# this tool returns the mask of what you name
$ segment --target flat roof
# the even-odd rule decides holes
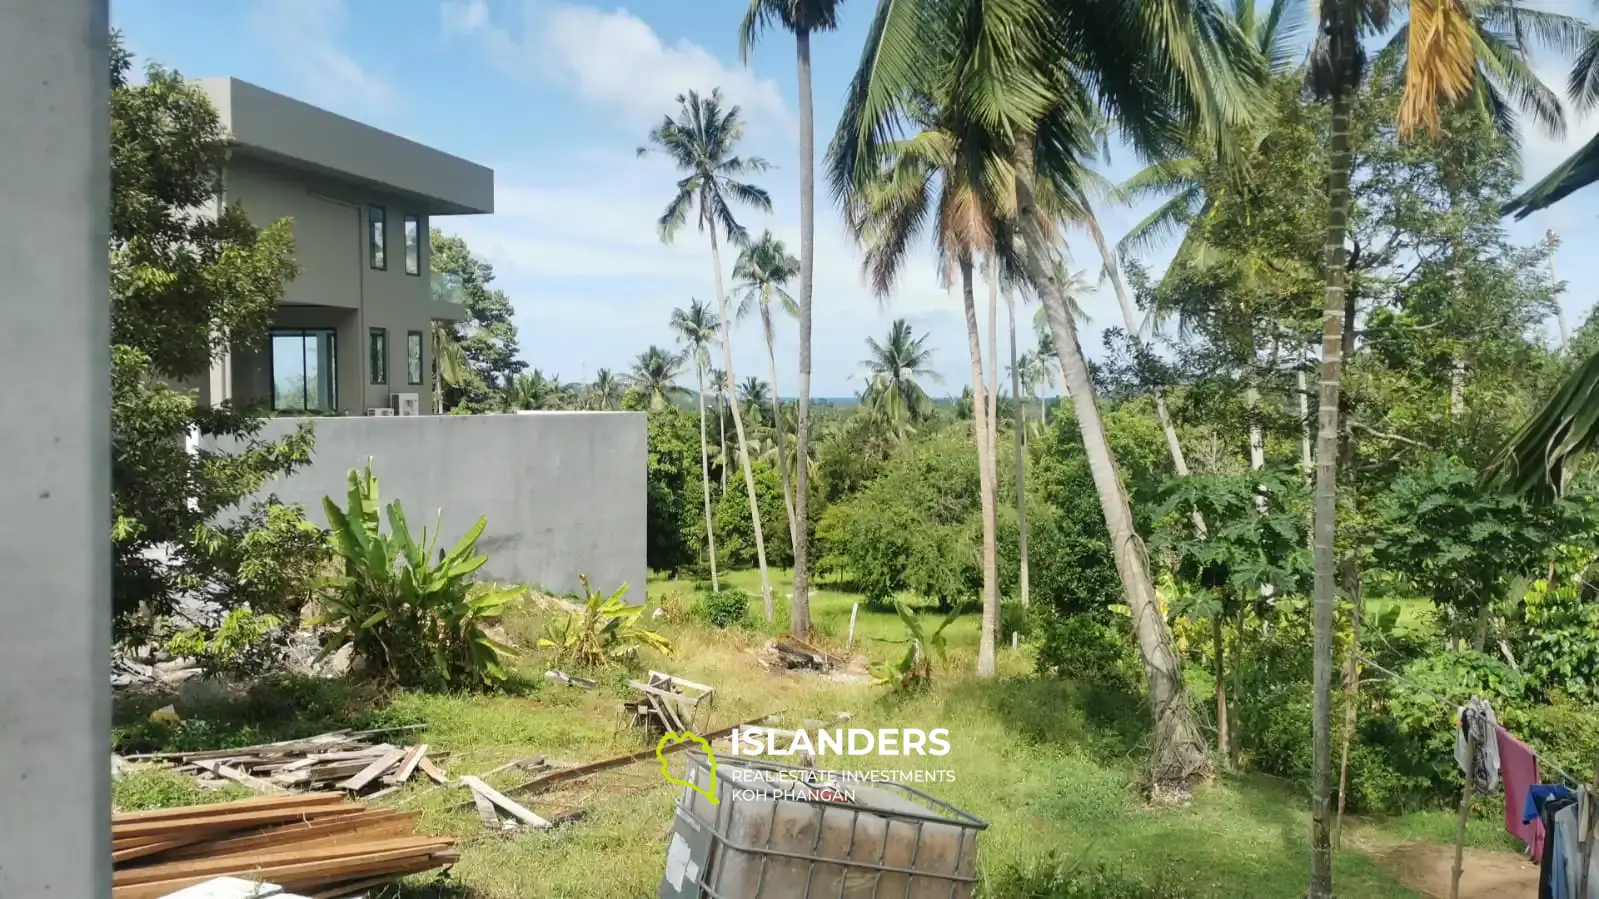
[[[192,83],[209,97],[235,143],[235,152],[324,175],[373,186],[421,202],[429,215],[492,213],[494,195],[492,169],[241,80],[224,76],[199,79]]]

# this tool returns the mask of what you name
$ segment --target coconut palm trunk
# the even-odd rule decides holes
[[[987,388],[983,368],[980,330],[976,312],[973,276],[973,264],[970,255],[963,255],[959,262],[963,307],[967,329],[972,370],[974,435],[978,456],[980,499],[983,537],[982,556],[983,586],[983,611],[977,665],[978,677],[992,677],[996,672],[996,648],[995,633],[998,618],[995,498],[990,455],[992,444],[988,435]]]
[[[696,358],[697,391],[701,452],[704,510],[712,589],[719,592],[719,582],[714,535],[708,455],[708,448],[704,394],[704,365],[703,360]]]
[[[730,402],[735,431],[735,437],[747,491],[763,597],[765,618],[768,623],[774,620],[775,612],[768,568],[758,499],[741,412],[737,402]],[[724,363],[729,384],[737,384],[732,352],[732,312],[724,287],[719,244],[715,222],[708,222],[714,270],[714,284],[717,295],[721,320]]]
[[[1331,96],[1329,206],[1323,250],[1325,286],[1321,376],[1316,437],[1313,545],[1314,572],[1313,605],[1313,729],[1312,830],[1310,899],[1330,899],[1333,895],[1331,840],[1332,810],[1330,793],[1332,644],[1338,567],[1335,549],[1336,496],[1340,420],[1339,411],[1346,303],[1345,243],[1351,200],[1349,190],[1352,166],[1350,123],[1353,85],[1338,84]],[[1330,27],[1338,36],[1333,43],[1340,58],[1333,61],[1336,72],[1353,70],[1354,24],[1347,0],[1333,0],[1326,8]]]
[[[799,376],[796,433],[796,459],[794,509],[794,570],[790,630],[793,636],[803,639],[809,636],[810,618],[809,614],[808,473],[810,429],[810,409],[813,272],[814,264],[814,116],[811,75],[810,30],[800,28],[795,30],[798,80],[800,162],[800,207],[801,229],[799,305]]]
[[[761,316],[766,345],[768,351],[769,373],[771,388],[770,395],[774,421],[776,453],[792,548],[797,539],[797,528],[794,503],[790,488],[789,470],[785,449],[785,437],[780,405],[774,343],[775,339],[769,303],[762,303]]]
[[[1151,578],[1142,543],[1135,530],[1129,501],[1114,459],[1075,326],[1048,263],[1054,248],[1040,221],[1033,186],[1033,147],[1030,135],[1020,140],[1017,149],[1017,184],[1018,218],[1023,238],[1020,259],[1045,306],[1056,349],[1081,432],[1086,457],[1102,509],[1145,672],[1154,726],[1150,776],[1153,786],[1185,784],[1211,769],[1205,742],[1187,700],[1181,669]]]
[[[1018,536],[1019,570],[1018,592],[1021,604],[1025,607],[1030,604],[1030,582],[1028,542],[1027,504],[1025,495],[1024,408],[1020,391],[1020,376],[1017,363],[1015,301],[1011,291],[1006,289],[1005,293],[1009,330],[1009,349],[1012,391],[1015,404],[1015,416],[1014,434],[1016,501],[1019,531]]]
[[[726,412],[725,393],[719,390],[717,400],[717,410],[720,435],[720,469],[721,489],[725,493],[727,486],[727,472],[729,465],[729,458],[727,449],[726,426]]]

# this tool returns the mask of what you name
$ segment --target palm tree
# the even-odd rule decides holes
[[[885,160],[898,156],[894,134],[918,123],[926,96],[942,97],[940,118],[957,140],[967,171],[1003,225],[994,246],[1003,261],[1038,292],[1044,302],[1106,523],[1145,670],[1154,725],[1151,783],[1185,782],[1210,769],[1205,741],[1196,725],[1110,445],[1073,320],[1067,312],[1051,263],[1061,255],[1053,217],[1039,202],[1039,184],[1069,188],[1082,183],[1083,162],[1097,153],[1096,126],[1102,113],[1139,152],[1154,156],[1170,139],[1172,122],[1193,123],[1218,140],[1253,116],[1263,73],[1242,37],[1211,0],[1129,4],[1114,0],[1016,0],[1003,4],[978,0],[880,0],[829,157],[834,193],[847,199],[860,196],[880,177]]]
[[[660,409],[670,405],[672,398],[681,393],[682,389],[676,382],[685,361],[683,356],[653,345],[635,358],[629,377],[630,387],[644,397],[652,409]]]
[[[776,23],[795,36],[799,111],[799,155],[801,236],[798,313],[799,337],[799,376],[796,433],[796,458],[809,459],[812,318],[815,218],[814,178],[815,164],[814,109],[812,95],[810,41],[812,33],[836,29],[838,0],[753,0],[740,28],[740,56],[745,63],[762,30]],[[805,640],[810,632],[808,527],[798,527],[794,535],[794,569],[790,629],[793,636]],[[791,517],[796,522],[808,522],[809,476],[803,465],[795,474],[795,504]]]
[[[677,190],[657,223],[662,241],[669,244],[684,224],[692,207],[699,230],[709,235],[722,336],[723,361],[730,380],[736,379],[731,346],[732,315],[723,281],[718,229],[736,246],[742,247],[750,243],[746,229],[736,221],[731,204],[733,200],[770,213],[771,199],[763,189],[738,179],[768,169],[768,164],[760,158],[734,156],[735,148],[743,134],[743,123],[738,106],[723,108],[720,90],[714,90],[708,98],[691,91],[678,97],[678,118],[667,117],[648,134],[649,143],[668,156],[685,177],[676,183]],[[736,438],[747,491],[767,622],[773,621],[775,614],[757,496],[742,417],[736,404],[732,408]],[[640,155],[650,152],[641,146]]]
[[[744,413],[750,416],[758,427],[765,427],[765,409],[771,397],[770,385],[751,375],[738,385],[738,397]]]
[[[1353,167],[1350,116],[1363,73],[1362,33],[1386,28],[1388,5],[1370,0],[1328,0],[1321,5],[1321,26],[1308,69],[1311,88],[1330,103],[1328,217],[1323,247],[1324,309],[1314,497],[1312,878],[1309,895],[1314,899],[1332,897],[1330,769],[1332,642],[1338,566],[1335,547],[1342,358],[1355,333],[1352,300],[1346,289],[1346,236],[1352,203],[1349,187]],[[1470,7],[1441,0],[1420,0],[1411,4],[1409,22],[1396,33],[1390,46],[1403,55],[1405,82],[1398,123],[1401,134],[1439,129],[1441,110],[1460,103],[1473,105],[1513,134],[1514,105],[1529,113],[1553,136],[1563,136],[1564,119],[1558,102],[1532,71],[1527,62],[1531,40],[1560,49],[1582,46],[1589,29],[1570,17],[1522,9],[1505,0]]]
[[[880,415],[900,433],[909,427],[922,421],[931,412],[931,399],[916,379],[920,377],[941,383],[943,379],[928,366],[932,360],[933,350],[925,345],[931,335],[916,336],[906,319],[894,319],[883,344],[870,337],[866,340],[869,354],[862,364],[869,374],[867,388],[862,397],[862,403]]]
[[[563,408],[565,404],[566,391],[558,376],[548,377],[540,369],[536,368],[530,373],[518,374],[506,389],[507,406],[514,410],[551,410]]]
[[[908,250],[930,218],[937,222],[931,234],[946,283],[958,272],[972,371],[974,437],[978,456],[982,525],[983,617],[977,662],[977,675],[990,678],[995,672],[995,634],[998,619],[996,483],[989,409],[974,291],[975,266],[978,255],[990,253],[994,245],[994,211],[985,200],[992,195],[984,169],[966,157],[966,146],[933,97],[924,94],[905,112],[909,125],[917,129],[910,138],[888,144],[869,181],[848,185],[846,213],[854,233],[866,249],[864,269],[878,297],[890,295]]]
[[[623,386],[608,368],[601,368],[597,370],[595,379],[588,389],[589,398],[591,402],[599,411],[610,411],[618,408],[623,392]]]
[[[443,414],[446,389],[460,390],[467,382],[471,373],[461,344],[452,325],[446,322],[433,321],[431,331],[433,352],[432,356],[435,379],[434,404],[435,414]]]
[[[710,387],[716,393],[717,405],[717,414],[720,433],[720,451],[719,460],[721,483],[721,488],[725,493],[727,486],[727,462],[728,458],[726,434],[726,418],[725,409],[730,390],[730,383],[725,370],[713,368],[710,372]]]
[[[1017,352],[1015,301],[1013,291],[1007,288],[1004,293],[1007,310],[1009,338],[1010,375],[1014,407],[1014,428],[1015,486],[1018,523],[1018,554],[1019,560],[1018,583],[1019,599],[1023,607],[1030,605],[1030,568],[1029,563],[1027,509],[1025,490],[1025,450],[1024,446],[1025,418],[1022,396],[1022,373]]]
[[[777,459],[792,545],[797,542],[797,522],[794,503],[789,484],[789,472],[783,449],[784,434],[777,406],[779,401],[772,308],[775,301],[788,315],[798,315],[798,309],[794,299],[786,290],[786,285],[798,271],[799,262],[788,254],[784,245],[767,230],[761,238],[742,250],[734,268],[733,275],[743,296],[737,311],[738,318],[743,319],[758,309],[768,354],[773,420],[776,425]]]
[[[689,309],[675,308],[669,324],[686,352],[693,360],[696,377],[696,396],[698,407],[701,450],[704,515],[713,592],[719,590],[713,522],[704,400],[705,375],[709,365],[709,348],[717,342],[718,319],[707,304],[691,298]]]

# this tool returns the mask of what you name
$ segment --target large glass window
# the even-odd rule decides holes
[[[331,329],[293,330],[274,329],[271,333],[271,370],[273,385],[273,408],[280,412],[333,412],[337,407],[336,333]]]
[[[370,382],[375,385],[383,385],[388,383],[388,360],[387,333],[385,329],[372,327],[369,331],[369,360]]]
[[[424,334],[420,331],[407,331],[407,384],[413,386],[423,384],[423,348]]]
[[[419,216],[407,214],[404,218],[405,266],[406,275],[420,276],[421,272],[421,221]]]
[[[368,212],[369,222],[369,264],[372,269],[381,270],[386,270],[386,212],[383,206],[371,205]]]

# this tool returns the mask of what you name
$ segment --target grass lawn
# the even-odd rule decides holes
[[[708,729],[780,710],[786,727],[848,711],[851,727],[947,727],[952,752],[937,759],[824,758],[823,766],[953,770],[957,780],[923,789],[989,823],[979,842],[982,872],[989,878],[1054,857],[1069,864],[1104,862],[1147,877],[1171,877],[1193,896],[1276,898],[1303,895],[1308,871],[1308,818],[1300,791],[1262,777],[1231,779],[1200,789],[1187,807],[1157,810],[1143,807],[1133,785],[1143,753],[1143,723],[1129,720],[1127,697],[1101,694],[1093,685],[1033,679],[1027,647],[1000,650],[1001,678],[985,683],[969,677],[976,646],[977,616],[967,616],[948,630],[952,655],[931,692],[900,700],[871,685],[766,670],[760,666],[761,628],[716,632],[681,615],[690,586],[652,580],[648,593],[673,611],[659,627],[677,646],[671,658],[648,657],[646,666],[672,671],[719,688]],[[118,738],[126,751],[158,745],[214,748],[298,736],[347,725],[426,723],[426,731],[407,738],[456,754],[443,764],[454,774],[482,773],[511,760],[542,755],[557,763],[580,763],[644,748],[641,738],[621,725],[618,709],[626,674],[608,673],[594,692],[551,685],[541,677],[550,660],[529,649],[512,690],[495,696],[400,693],[383,696],[344,682],[271,681],[239,698],[179,710],[186,720],[176,728],[148,723],[147,714],[165,698],[120,701]],[[408,895],[617,899],[656,895],[676,795],[651,764],[640,764],[531,797],[525,804],[546,817],[580,807],[587,817],[555,831],[503,837],[484,832],[472,809],[456,809],[466,792],[414,783],[381,803],[420,812],[422,830],[457,836],[464,853],[447,889],[419,886]],[[1415,896],[1363,855],[1347,851],[1336,858],[1338,889],[1343,898]],[[195,790],[170,773],[148,770],[125,778],[116,786],[119,805],[136,808],[195,801]],[[814,594],[813,614],[825,644],[841,646],[855,596],[823,589]],[[542,628],[541,614],[522,609],[507,621],[508,637],[520,647],[533,647]],[[900,635],[897,618],[861,607],[857,639]],[[1441,817],[1396,825],[1398,835],[1435,838]],[[759,596],[758,577],[752,572],[733,572],[726,580]],[[785,617],[789,578],[784,572],[773,587]],[[867,640],[864,651],[881,659],[897,649]],[[488,779],[502,789],[523,779],[508,771]]]

